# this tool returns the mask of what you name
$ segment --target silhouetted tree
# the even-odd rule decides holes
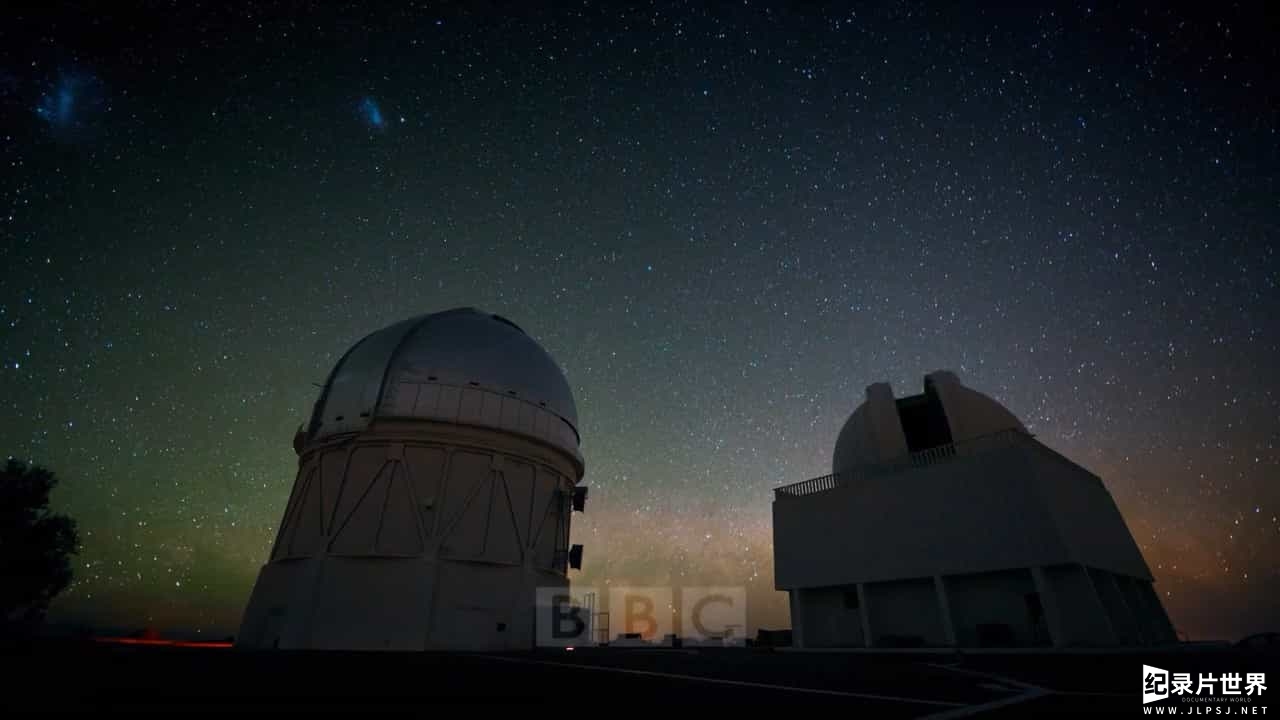
[[[58,481],[53,472],[37,465],[29,467],[19,461],[9,458],[0,477],[0,629],[11,631],[25,629],[42,622],[50,602],[71,583],[72,575],[71,556],[78,553],[79,538],[74,520],[66,516],[52,513],[49,508],[49,496]]]

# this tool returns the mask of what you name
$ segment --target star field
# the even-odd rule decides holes
[[[0,28],[0,250],[0,433],[6,454],[50,466],[63,480],[54,502],[79,520],[84,549],[54,616],[76,622],[233,632],[278,523],[297,467],[290,443],[332,365],[355,339],[407,316],[468,304],[513,318],[559,360],[577,397],[591,499],[572,536],[587,547],[581,584],[745,584],[750,628],[787,626],[786,597],[772,590],[771,488],[829,472],[834,437],[871,382],[890,381],[899,395],[919,391],[924,373],[944,368],[1011,408],[1041,440],[1102,476],[1145,555],[1176,627],[1191,638],[1233,638],[1280,623],[1280,386],[1280,318],[1278,58],[1262,8],[1214,4],[1197,12],[1065,3],[1039,9],[946,10],[919,3],[820,6],[578,3],[559,9],[467,3],[409,7],[182,3],[131,16],[51,3],[16,9]]]

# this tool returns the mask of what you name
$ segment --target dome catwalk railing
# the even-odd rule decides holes
[[[841,472],[822,476],[775,488],[775,498],[810,495],[849,486],[874,477],[895,473],[903,470],[929,466],[949,461],[956,457],[972,456],[993,449],[1019,444],[1027,444],[1048,453],[1056,459],[1066,462],[1072,462],[1033,438],[1032,434],[1016,429],[1006,429],[958,443],[951,443],[904,455],[882,464],[864,466]]]

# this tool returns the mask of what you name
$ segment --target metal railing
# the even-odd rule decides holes
[[[970,456],[1000,447],[1004,447],[1027,440],[1039,445],[1030,434],[1017,429],[1006,429],[958,443],[951,443],[904,455],[885,463],[869,465],[838,473],[830,474],[775,488],[775,497],[809,495],[852,485],[872,477],[898,472],[902,470],[929,466],[949,461],[955,457]]]

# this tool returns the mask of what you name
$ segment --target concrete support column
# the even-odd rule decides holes
[[[804,629],[804,609],[801,589],[791,589],[789,593],[790,611],[792,627],[792,646],[799,648],[806,647]]]
[[[943,576],[938,575],[933,576],[935,591],[940,612],[946,642],[949,647],[956,647],[957,643],[949,601]]]
[[[1127,618],[1134,634],[1136,635],[1137,643],[1141,645],[1146,645],[1146,636],[1138,615],[1134,611],[1125,595],[1115,574],[1108,571],[1106,574],[1112,586],[1124,614]]]
[[[865,647],[869,648],[874,646],[871,630],[869,614],[868,594],[866,592],[864,583],[858,583],[856,587],[858,599],[860,619]]]
[[[1063,627],[1062,609],[1057,595],[1053,587],[1050,583],[1042,567],[1037,566],[1030,569],[1036,590],[1040,598],[1050,636],[1052,646],[1056,648],[1065,646],[1066,642]]]
[[[1105,627],[1109,636],[1109,644],[1114,645],[1120,645],[1120,639],[1112,622],[1104,601],[1091,574],[1086,566],[1081,565],[1080,568],[1090,587],[1095,603],[1097,610],[1101,615],[1105,622]]]
[[[1142,601],[1146,615],[1151,645],[1161,645],[1178,642],[1177,634],[1151,581],[1134,578],[1132,582],[1135,592]]]

